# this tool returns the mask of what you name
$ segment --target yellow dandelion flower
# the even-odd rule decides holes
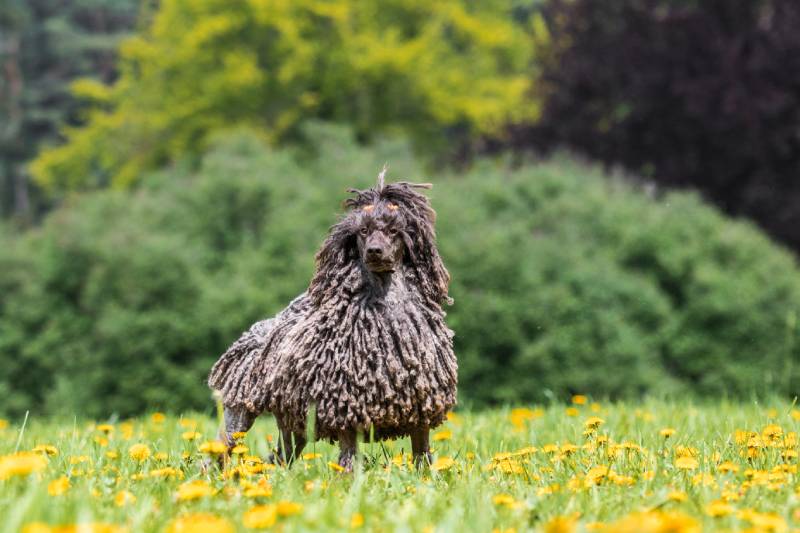
[[[231,435],[233,439],[238,440],[244,439],[245,438],[247,433],[245,432],[243,432],[239,431],[241,432],[236,432]]]
[[[767,439],[775,439],[779,438],[783,436],[783,430],[781,426],[774,424],[770,424],[763,428],[762,432],[762,436]]]
[[[457,414],[451,411],[446,414],[447,421],[456,425],[460,425],[461,421],[461,417]]]
[[[115,506],[122,507],[132,504],[136,502],[136,497],[130,491],[122,490],[115,495],[114,502]]]
[[[523,457],[531,455],[538,451],[537,447],[529,446],[527,447],[521,448],[511,453],[512,456],[519,457]]]
[[[275,525],[278,516],[276,504],[254,506],[243,514],[242,521],[245,527],[253,529],[269,528]]]
[[[165,452],[156,452],[153,457],[157,461],[167,461],[169,457],[167,453]]]
[[[118,452],[114,451],[107,451],[105,454],[107,458],[111,459],[113,460],[118,458],[119,456]]]
[[[197,423],[194,419],[183,418],[179,420],[179,424],[182,428],[194,430],[197,426]]]
[[[53,529],[49,525],[39,522],[35,522],[25,525],[22,529],[22,533],[52,533]]]
[[[676,430],[674,428],[668,427],[664,428],[659,431],[659,435],[664,438],[667,439],[671,437],[675,434]]]
[[[202,433],[192,430],[181,433],[181,438],[184,440],[190,441],[199,439],[202,435],[200,434]]]
[[[166,419],[166,417],[164,413],[156,412],[151,415],[151,421],[154,423],[159,424],[163,423]]]
[[[452,432],[449,430],[442,430],[435,433],[434,434],[432,438],[433,441],[441,441],[450,440],[452,437]]]
[[[543,533],[571,533],[576,530],[576,518],[573,516],[558,516],[553,518],[543,525]]]
[[[730,461],[721,462],[717,467],[718,472],[723,473],[735,473],[739,471],[739,466],[734,463]]]
[[[583,405],[587,404],[588,400],[587,396],[583,395],[573,395],[571,399],[572,403],[576,405]]]
[[[0,430],[2,430],[6,429],[9,425],[9,421],[5,419],[0,418]]]
[[[214,455],[225,454],[228,450],[227,446],[223,443],[219,441],[209,441],[204,443],[199,446],[199,452]]]
[[[440,457],[435,460],[431,466],[431,470],[436,471],[445,471],[451,469],[455,465],[455,461],[451,458],[447,457]]]
[[[231,449],[231,453],[234,454],[241,455],[246,454],[249,450],[248,446],[242,445],[240,444],[235,446]]]
[[[69,464],[72,465],[76,465],[78,464],[90,462],[90,458],[87,456],[84,455],[80,456],[71,456],[69,459]]]
[[[571,443],[566,443],[562,445],[559,452],[565,455],[569,455],[577,451],[580,448],[576,445]]]
[[[96,430],[106,434],[109,434],[114,431],[114,426],[110,424],[100,424],[95,428]]]
[[[251,475],[261,473],[265,471],[269,467],[274,467],[274,465],[268,464],[258,463],[260,464],[246,464],[244,467],[247,473]]]
[[[314,460],[322,457],[322,453],[306,453],[302,455],[302,459],[305,460]]]
[[[761,513],[752,511],[748,513],[738,513],[737,517],[743,520],[750,522],[753,527],[758,531],[771,532],[781,532],[788,531],[788,526],[786,522],[781,516],[776,513]]]
[[[346,469],[337,463],[333,462],[328,462],[328,467],[332,470],[339,472],[344,472],[345,470]]]
[[[516,502],[515,498],[508,494],[502,493],[494,496],[492,499],[493,504],[497,506],[501,506],[512,507]]]
[[[511,422],[515,427],[520,428],[527,422],[541,417],[544,415],[544,411],[540,408],[535,409],[523,408],[516,408],[511,410],[510,415]]]
[[[177,518],[172,521],[166,529],[166,533],[235,533],[235,529],[232,523],[225,519],[209,513],[196,513]]]
[[[100,436],[95,436],[93,440],[97,444],[101,447],[105,447],[109,445],[109,441],[106,437]]]
[[[26,476],[31,474],[40,472],[46,468],[47,464],[47,459],[39,454],[31,452],[21,452],[4,456],[0,456],[0,480],[4,480],[16,476]]]
[[[54,446],[45,444],[39,444],[33,448],[32,452],[44,454],[50,456],[57,456],[59,453],[58,449]]]
[[[539,487],[537,490],[537,496],[542,496],[557,493],[561,491],[561,485],[557,484],[553,484],[543,487]]]
[[[41,523],[27,524],[22,530],[22,533],[127,533],[128,530],[124,527],[112,524],[100,523],[82,523],[74,525],[64,526],[59,526],[51,527]]]
[[[134,425],[130,422],[124,422],[120,424],[119,428],[122,434],[124,440],[130,440],[133,436],[134,429]]]
[[[142,462],[146,460],[151,456],[151,451],[147,444],[138,443],[133,445],[129,448],[128,453],[129,457],[135,461]]]
[[[68,491],[71,485],[69,480],[66,476],[62,476],[55,480],[51,481],[48,485],[47,489],[50,496],[58,496],[62,495]]]
[[[709,503],[706,507],[706,514],[713,517],[723,517],[728,515],[732,513],[734,509],[731,505],[726,502],[722,500],[716,500]]]
[[[741,495],[737,492],[732,490],[723,490],[721,493],[721,499],[727,502],[737,501],[741,499]]]
[[[298,514],[302,512],[303,508],[302,504],[290,501],[283,500],[277,503],[277,512],[279,516],[286,517]]]
[[[260,484],[252,486],[246,489],[243,493],[245,497],[250,498],[268,497],[272,496],[272,487],[268,483],[263,485]]]
[[[686,493],[682,491],[676,490],[667,493],[667,500],[675,502],[683,502],[687,501],[688,497]]]
[[[577,408],[573,407],[567,407],[565,411],[566,416],[573,417],[577,417],[580,413],[580,412]]]
[[[178,487],[176,498],[179,501],[190,501],[210,496],[214,494],[214,489],[204,480],[195,480],[183,484]]]
[[[590,416],[582,425],[587,429],[596,429],[603,425],[606,421],[599,417],[595,416]]]
[[[699,473],[692,477],[692,483],[694,486],[715,487],[717,486],[716,480],[711,474],[707,473]]]
[[[558,445],[554,444],[545,444],[542,449],[543,452],[547,454],[557,453],[560,449]]]
[[[514,460],[505,460],[497,463],[494,467],[495,470],[505,474],[524,474],[526,471],[524,467],[518,461]]]
[[[679,469],[688,470],[695,470],[698,466],[698,461],[694,458],[690,456],[684,456],[678,457],[675,461],[675,467]]]
[[[183,476],[182,472],[172,467],[163,467],[165,468],[156,469],[149,471],[149,477],[156,478],[158,477],[163,478],[173,478],[178,477],[182,478]]]
[[[697,449],[693,447],[681,446],[676,446],[675,451],[676,456],[681,457],[697,457],[698,453]]]
[[[356,512],[351,516],[350,523],[350,529],[356,529],[362,527],[364,523],[364,516],[360,513]]]

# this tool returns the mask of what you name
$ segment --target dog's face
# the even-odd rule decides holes
[[[403,260],[406,244],[409,240],[406,230],[406,223],[396,205],[384,203],[376,205],[364,206],[361,210],[357,225],[357,244],[360,258],[365,267],[372,272],[393,272],[399,267]]]

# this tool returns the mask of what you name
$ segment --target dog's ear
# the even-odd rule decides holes
[[[411,237],[406,230],[399,233],[400,234],[405,246],[406,254],[407,259],[412,265],[416,263],[416,255],[414,251],[414,246],[413,241]]]
[[[439,305],[446,304],[451,305],[453,301],[448,294],[450,276],[438,252],[433,225],[431,218],[417,218],[410,221],[410,229],[409,233],[404,232],[404,238],[416,279],[424,296]]]
[[[331,228],[328,235],[316,255],[316,270],[309,287],[308,292],[313,301],[318,304],[332,288],[344,284],[358,258],[356,239],[351,221],[347,217]]]

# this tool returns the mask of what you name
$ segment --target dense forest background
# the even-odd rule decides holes
[[[27,410],[127,415],[149,408],[177,410],[211,405],[203,379],[217,355],[250,323],[279,310],[309,282],[316,248],[336,216],[346,186],[370,186],[384,161],[390,164],[390,178],[433,182],[441,249],[453,277],[450,323],[457,333],[461,402],[482,405],[553,399],[577,392],[616,397],[662,394],[796,394],[798,385],[800,282],[796,254],[800,246],[800,33],[800,6],[789,0],[619,0],[515,0],[482,2],[391,0],[371,5],[345,0],[246,1],[198,0],[10,0],[0,6],[0,386],[1,411],[15,416]]]

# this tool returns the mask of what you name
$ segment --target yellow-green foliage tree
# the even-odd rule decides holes
[[[499,133],[503,124],[534,118],[538,106],[527,97],[531,77],[527,75],[536,25],[526,14],[512,13],[511,1],[423,0],[385,0],[377,3],[352,0],[164,0],[148,27],[121,46],[121,77],[110,87],[83,80],[74,86],[75,92],[91,101],[83,127],[65,130],[66,144],[44,151],[32,165],[33,173],[42,186],[52,191],[130,185],[145,171],[185,155],[202,153],[212,132],[244,124],[261,130],[272,143],[291,139],[304,119],[319,118],[352,124],[361,139],[386,130],[407,132],[418,147],[435,150],[446,141]]]

